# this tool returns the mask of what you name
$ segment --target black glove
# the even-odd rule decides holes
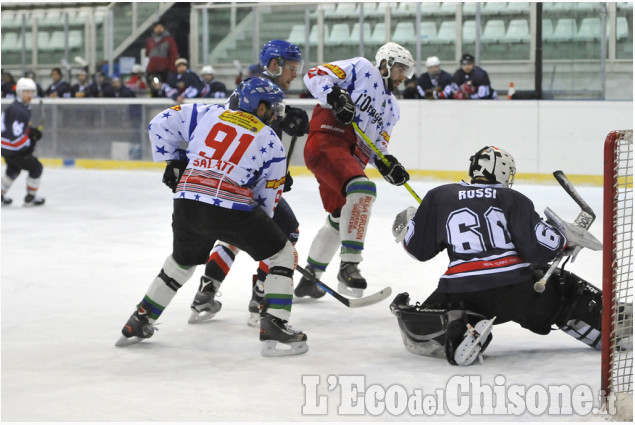
[[[409,175],[405,169],[394,156],[390,155],[385,155],[385,158],[388,160],[389,164],[387,165],[384,164],[381,159],[377,158],[375,161],[375,165],[378,170],[384,178],[385,180],[394,185],[399,186],[405,184],[409,179]]]
[[[171,160],[167,161],[167,164],[164,172],[162,182],[172,190],[172,192],[176,192],[176,188],[184,171],[187,167],[189,161],[186,159],[181,160]]]
[[[327,96],[327,103],[332,107],[334,115],[339,122],[344,125],[352,124],[355,114],[355,106],[349,94],[338,86],[333,86],[332,91]]]
[[[41,139],[42,135],[41,127],[35,128],[31,127],[30,130],[29,137],[32,143],[34,143]]]
[[[291,186],[293,185],[293,179],[289,172],[288,171],[285,177],[285,182],[283,190],[283,192],[287,192],[291,190]]]
[[[309,132],[309,119],[306,111],[298,108],[287,105],[286,107],[285,116],[280,125],[280,127],[283,131],[291,136],[299,137],[303,136]]]

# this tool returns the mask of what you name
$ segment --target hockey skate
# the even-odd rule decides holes
[[[2,206],[7,206],[11,204],[12,203],[12,199],[3,195],[2,194],[1,199]]]
[[[265,357],[276,357],[302,354],[308,351],[307,339],[307,335],[300,331],[294,329],[287,325],[286,321],[266,313],[266,307],[260,315],[260,341],[262,342],[261,355]]]
[[[152,337],[152,336],[157,328],[149,323],[148,313],[150,308],[143,301],[138,305],[137,309],[131,316],[122,330],[123,335],[115,344],[116,346],[121,347],[132,345],[140,342],[145,339]]]
[[[363,290],[367,288],[367,282],[361,275],[358,266],[359,263],[345,262],[341,262],[339,272],[337,277],[339,282],[338,287],[338,291],[353,297],[358,298],[363,297]]]
[[[40,206],[44,204],[46,199],[37,197],[35,195],[29,194],[25,196],[23,206],[25,207],[29,207]]]
[[[211,320],[222,308],[222,303],[214,299],[215,297],[221,295],[218,290],[221,284],[221,282],[216,281],[206,276],[201,276],[200,282],[200,287],[191,305],[192,312],[190,317],[187,322],[191,324],[199,323]]]
[[[262,289],[258,287],[257,283],[258,281],[258,276],[253,274],[252,289],[252,297],[249,303],[248,309],[250,314],[250,316],[247,322],[248,326],[253,327],[258,327],[260,320],[260,306],[264,299],[264,293]]]
[[[295,296],[300,297],[310,297],[316,299],[323,297],[326,293],[323,289],[316,284],[305,277],[302,277],[294,291]],[[316,275],[315,270],[309,264],[305,269],[314,276]]]
[[[478,358],[482,364],[482,354],[492,339],[491,331],[496,317],[495,317],[490,320],[481,320],[473,328],[468,322],[466,331],[462,342],[457,347],[454,354],[454,359],[457,365],[462,366],[467,366],[473,363]]]

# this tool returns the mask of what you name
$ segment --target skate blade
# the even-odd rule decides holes
[[[247,322],[248,326],[253,327],[259,327],[260,323],[260,314],[258,313],[250,313],[250,316]]]
[[[213,312],[205,311],[201,312],[193,311],[190,316],[187,323],[192,324],[201,323],[209,321],[213,319],[217,312],[211,313]]]
[[[295,342],[291,343],[284,343],[276,341],[271,340],[267,341],[262,341],[261,352],[262,357],[278,357],[296,355],[302,354],[308,351],[308,345],[306,341]]]
[[[122,336],[116,341],[115,346],[120,347],[125,347],[139,343],[145,338],[136,337],[136,336],[128,338],[124,336]]]
[[[492,330],[495,317],[493,319],[481,321],[473,328],[477,335],[470,340],[464,340],[457,348],[454,357],[455,362],[460,366],[467,366],[473,363],[478,357],[481,364],[483,363],[482,358],[482,346],[481,342],[485,342],[490,334]]]
[[[363,295],[363,289],[356,288],[352,288],[348,287],[345,283],[339,281],[338,286],[338,292],[355,298],[361,298]]]

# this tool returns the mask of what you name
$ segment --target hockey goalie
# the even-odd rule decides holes
[[[543,292],[534,289],[534,283],[544,277],[551,261],[558,257],[576,255],[582,247],[600,251],[602,244],[585,228],[564,221],[551,210],[546,211],[547,220],[542,220],[530,199],[511,188],[516,170],[513,156],[501,149],[487,145],[470,158],[469,174],[471,181],[443,185],[428,192],[417,209],[411,207],[398,214],[393,225],[393,235],[411,256],[420,261],[428,261],[446,248],[450,262],[436,289],[425,301],[411,306],[408,293],[398,294],[390,307],[398,322],[406,348],[415,354],[445,358],[453,365],[468,365],[480,358],[492,339],[492,325],[513,321],[535,333],[545,335],[555,326],[591,347],[600,348],[601,332],[601,291],[576,275],[557,267],[551,269]],[[624,306],[624,314],[632,315],[632,306]]]

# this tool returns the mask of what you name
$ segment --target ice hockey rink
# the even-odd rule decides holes
[[[416,202],[405,189],[378,180],[378,199],[374,206],[361,270],[369,282],[368,294],[390,285],[394,295],[374,306],[350,310],[328,295],[319,300],[295,299],[290,324],[308,333],[309,352],[296,357],[261,358],[258,330],[247,326],[247,309],[256,263],[243,252],[221,288],[223,308],[212,322],[192,325],[187,322],[202,266],[176,296],[159,321],[158,330],[151,339],[127,348],[114,347],[121,329],[171,251],[172,193],[161,183],[162,171],[127,171],[45,168],[40,193],[47,200],[44,208],[21,208],[25,175],[21,175],[9,193],[15,204],[1,210],[2,421],[110,421],[316,421],[603,421],[598,415],[573,413],[553,414],[543,408],[507,409],[507,415],[481,414],[478,403],[451,407],[468,396],[454,385],[467,379],[505,392],[516,385],[526,388],[527,398],[542,398],[550,385],[565,386],[579,397],[590,397],[593,408],[597,407],[600,382],[600,354],[557,329],[547,336],[537,336],[515,324],[496,325],[483,363],[461,368],[449,365],[445,360],[416,356],[405,350],[396,320],[388,306],[397,293],[408,291],[413,303],[428,296],[448,263],[444,252],[428,263],[418,263],[394,243],[390,228],[395,215]],[[305,265],[309,244],[325,218],[313,177],[296,177],[292,191],[285,195],[301,223],[297,247],[301,265]],[[579,209],[558,184],[535,185],[519,181],[513,187],[531,198],[540,213],[548,206],[571,222]],[[601,285],[601,253],[583,250],[576,261],[567,268],[597,286]],[[590,230],[601,240],[602,188],[578,185],[578,190],[599,216]],[[443,396],[444,401],[432,414],[420,413],[414,404],[404,409],[403,396]],[[412,181],[412,188],[421,196],[441,182]],[[336,288],[335,263],[321,279]],[[350,382],[362,383],[361,388],[351,390]],[[545,405],[535,400],[526,405]]]

